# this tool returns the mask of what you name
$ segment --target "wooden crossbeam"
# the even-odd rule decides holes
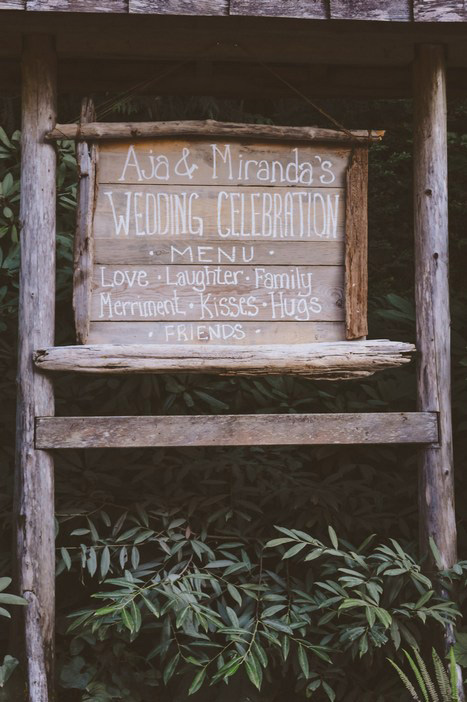
[[[339,131],[316,127],[297,127],[256,124],[224,123],[213,120],[201,120],[197,121],[171,121],[126,123],[92,122],[85,124],[58,124],[44,137],[49,141],[65,139],[88,140],[101,140],[169,137],[174,136],[187,136],[251,138],[277,140],[289,140],[317,142],[379,142],[384,135],[384,131],[368,130]]]
[[[306,344],[289,344],[225,347],[217,345],[198,346],[194,345],[111,344],[53,347],[36,351],[34,358],[37,367],[46,371],[68,371],[86,373],[110,373],[114,374],[186,372],[232,374],[298,374],[317,379],[339,380],[366,377],[378,371],[409,363],[416,347],[410,343],[382,340],[371,341],[325,342]],[[105,323],[103,327],[110,327],[109,323]]]
[[[261,414],[255,415],[171,416],[69,417],[37,417],[36,422],[36,448],[42,449],[87,448],[104,448],[182,446],[301,445],[337,444],[436,443],[438,439],[438,418],[436,412],[410,413]]]

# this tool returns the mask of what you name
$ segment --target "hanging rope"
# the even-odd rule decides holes
[[[128,104],[137,94],[145,90],[151,85],[156,83],[160,80],[173,73],[191,61],[187,60],[178,63],[152,78],[146,80],[136,84],[129,89],[99,104],[96,108],[96,121],[102,120],[102,118],[112,113],[117,104]],[[79,116],[71,120],[70,123],[74,123],[79,122],[80,118]]]
[[[329,113],[318,105],[292,83],[282,76],[268,64],[254,56],[250,51],[240,44],[234,44],[235,48],[239,49],[246,57],[253,61],[305,102],[340,131],[347,135],[352,142],[358,139],[368,141],[371,145],[371,130],[368,130],[368,137],[361,137],[353,133]],[[152,78],[146,80],[136,84],[131,88],[110,99],[103,102],[96,106],[96,121],[112,113],[114,109],[117,105],[128,104],[135,96],[160,80],[166,77],[192,61],[186,60],[178,63]],[[79,122],[80,116],[70,121],[72,123]],[[206,52],[213,48],[213,44],[206,48]],[[216,42],[215,46],[219,46],[220,42]]]
[[[312,107],[316,111],[335,126],[340,131],[346,134],[350,139],[354,140],[359,138],[371,142],[371,130],[368,130],[368,137],[359,137],[353,133],[338,121],[330,114],[320,107],[298,88],[282,76],[269,65],[256,57],[247,49],[239,44],[234,45],[241,50],[245,56],[256,62],[260,66],[267,72],[274,76],[278,81],[285,85],[294,93]]]

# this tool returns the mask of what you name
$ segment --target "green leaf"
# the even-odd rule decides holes
[[[441,555],[437,546],[433,538],[430,535],[429,540],[430,548],[432,552],[434,558],[438,569],[442,570],[443,569],[443,565]]]
[[[165,685],[166,685],[173,675],[177,667],[178,663],[180,659],[180,653],[177,653],[169,662],[164,669],[163,676],[163,681]]]
[[[5,593],[0,593],[0,603],[3,604],[16,605],[20,605],[24,606],[28,604],[27,600],[22,597],[13,594]]]
[[[130,614],[128,610],[124,608],[121,612],[121,618],[125,627],[131,632],[129,633],[133,633],[134,629],[134,624]]]
[[[336,694],[329,684],[323,680],[322,681],[322,686],[325,691],[328,698],[329,698],[330,702],[334,702],[336,698]]]
[[[242,597],[240,593],[237,588],[233,585],[229,583],[228,585],[227,583],[227,590],[232,597],[238,604],[241,608],[242,604]]]
[[[299,644],[298,649],[298,658],[299,664],[305,678],[308,679],[309,675],[309,664],[307,655],[305,650],[303,646]]]
[[[206,669],[204,668],[198,672],[193,680],[189,689],[188,694],[191,695],[198,691],[201,687],[203,683],[206,676]]]
[[[289,634],[293,634],[293,631],[290,626],[280,621],[276,620],[265,619],[261,622],[266,626],[280,632]]]
[[[245,666],[247,673],[248,677],[255,687],[259,690],[261,689],[262,679],[262,670],[259,664],[256,660],[253,654],[248,654],[245,660]]]
[[[62,547],[60,550],[61,555],[66,567],[68,571],[71,569],[72,563],[71,558],[66,548]]]
[[[101,578],[105,578],[109,570],[110,566],[110,549],[106,545],[102,551],[100,563],[100,572]]]
[[[338,549],[339,544],[338,543],[338,538],[336,533],[332,526],[328,526],[328,531],[330,538],[332,544],[335,549]]]
[[[10,577],[1,577],[0,580],[0,592],[2,592],[4,590],[11,584],[12,580]]]
[[[90,547],[88,554],[87,563],[87,567],[88,571],[92,578],[94,576],[97,570],[97,559],[96,552],[94,548],[95,547]]]
[[[142,594],[142,599],[149,610],[156,618],[160,618],[160,611],[152,601],[147,597],[143,595]]]
[[[286,551],[282,557],[284,559],[286,559],[296,555],[298,553],[303,550],[307,544],[305,543],[299,543],[297,544],[296,544]]]
[[[284,538],[279,538],[268,541],[265,546],[267,548],[275,547],[281,545],[295,541],[295,539],[283,537]]]
[[[0,665],[0,689],[4,687],[5,684],[11,676],[14,671],[19,664],[18,660],[9,655],[5,655],[2,665]]]

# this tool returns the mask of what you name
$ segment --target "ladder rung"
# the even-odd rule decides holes
[[[199,446],[325,444],[367,444],[436,443],[438,439],[438,420],[436,412],[414,412],[410,413],[363,413],[295,414],[215,415],[177,416],[61,417],[36,417],[36,448],[40,449]]]

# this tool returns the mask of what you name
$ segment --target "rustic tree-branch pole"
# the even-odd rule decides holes
[[[454,482],[452,440],[450,344],[450,327],[448,235],[446,70],[444,47],[439,45],[419,45],[417,49],[414,67],[414,215],[417,345],[419,353],[418,376],[418,410],[439,412],[439,443],[420,448],[419,477],[420,543],[422,554],[427,554],[431,565],[436,566],[429,542],[431,538],[438,549],[442,569],[452,566],[457,561],[457,541],[454,496]],[[445,643],[448,648],[453,642],[453,631],[449,627]],[[459,699],[464,699],[461,683],[459,684]]]
[[[419,353],[418,380],[418,410],[423,411],[435,411],[439,413],[440,431],[440,443],[422,449],[420,455],[420,530],[422,551],[430,553],[429,538],[433,539],[440,553],[443,567],[450,567],[457,560],[451,414],[450,359],[450,318],[448,264],[447,141],[445,71],[444,47],[436,45],[420,45],[417,49],[414,71],[414,209],[416,298],[417,318],[417,346]]]
[[[21,172],[21,259],[19,305],[19,340],[15,511],[19,592],[29,601],[24,613],[24,635],[28,690],[28,702],[50,702],[53,698],[54,621],[54,578],[55,572],[53,459],[51,454],[34,448],[34,432],[35,416],[55,414],[52,381],[35,368],[32,356],[35,349],[54,342],[56,190],[56,157],[54,147],[44,141],[44,134],[54,126],[56,118],[56,56],[53,36],[36,34],[24,36],[22,66],[22,149]]]

